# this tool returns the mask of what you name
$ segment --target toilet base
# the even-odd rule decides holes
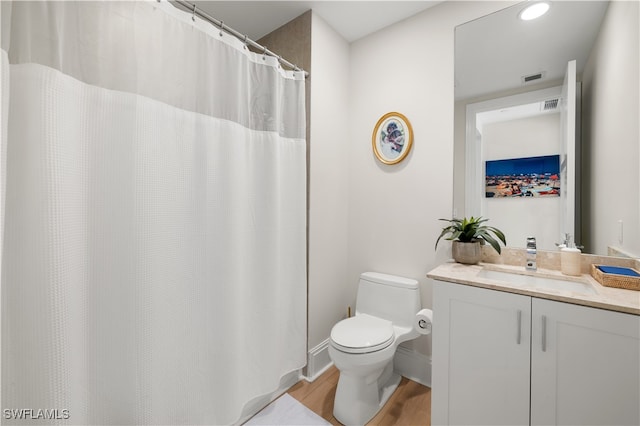
[[[375,416],[386,403],[398,386],[401,380],[401,376],[393,371],[393,362],[391,362],[385,368],[378,378],[367,380],[340,372],[339,380],[334,401],[334,408],[333,413],[335,418],[344,425],[364,425]]]
[[[393,373],[387,382],[385,383],[380,391],[380,396],[379,411],[383,407],[394,392],[397,388],[401,380],[401,375],[397,374],[398,373]]]

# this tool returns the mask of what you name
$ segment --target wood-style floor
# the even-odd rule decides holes
[[[425,426],[430,425],[431,405],[431,389],[403,377],[399,386],[382,409],[368,424],[385,426],[398,425]],[[312,383],[301,381],[289,389],[288,393],[311,410],[322,417],[333,425],[340,425],[333,415],[333,404],[339,375],[339,371],[335,367],[331,367]]]

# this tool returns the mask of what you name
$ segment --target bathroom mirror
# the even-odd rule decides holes
[[[538,237],[538,249],[555,250],[562,237],[559,214],[565,209],[559,196],[553,197],[554,182],[548,179],[542,184],[548,197],[540,197],[515,185],[504,197],[489,199],[495,192],[483,178],[488,160],[518,160],[561,153],[561,145],[559,133],[563,131],[559,113],[547,104],[556,100],[560,106],[565,99],[560,92],[569,62],[574,59],[577,75],[576,149],[574,153],[576,188],[574,209],[576,243],[585,247],[583,252],[601,255],[640,257],[640,175],[639,84],[639,11],[637,2],[575,1],[555,1],[544,16],[532,21],[522,21],[518,16],[529,2],[519,3],[457,27],[455,31],[455,75],[454,216],[480,214],[490,219],[489,223],[505,231],[509,247],[525,247],[525,234]],[[483,173],[481,187],[469,188],[468,170],[475,166]],[[484,154],[469,166],[466,147],[469,142],[478,145]],[[485,205],[491,203],[492,210],[467,205],[469,196],[475,194]],[[475,121],[468,118],[480,110],[489,111],[488,105],[497,105],[491,114]],[[561,169],[571,154],[558,156]],[[492,139],[496,145],[489,145],[487,135],[501,135]],[[469,129],[471,121],[483,122],[485,127],[475,124]],[[519,104],[522,98],[530,100]]]

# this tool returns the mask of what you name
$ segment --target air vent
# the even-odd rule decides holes
[[[552,110],[556,109],[558,105],[559,99],[555,98],[557,99],[553,99],[544,101],[543,110],[544,111]]]
[[[527,83],[532,81],[537,80],[542,78],[542,74],[533,74],[535,75],[531,75],[523,77],[525,83]]]
[[[533,82],[535,82],[544,78],[545,74],[545,72],[540,72],[538,73],[525,76],[522,76],[521,79],[522,84],[529,84]]]

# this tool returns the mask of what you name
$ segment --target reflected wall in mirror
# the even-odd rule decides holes
[[[640,257],[640,33],[640,1],[555,1],[545,16],[532,21],[522,21],[517,17],[526,4],[520,3],[457,27],[455,34],[455,81],[454,216],[484,215],[505,232],[509,247],[524,247],[526,234],[538,237],[538,248],[552,250],[562,241],[561,213],[571,202],[555,198],[519,195],[488,200],[484,185],[484,161],[561,153],[563,126],[558,113],[548,109],[547,101],[567,102],[560,93],[568,62],[575,59],[578,84],[578,108],[575,119],[576,151],[561,157],[563,163],[574,156],[576,187],[574,210],[576,243],[583,246],[586,253]],[[470,188],[465,182],[474,167],[481,172],[482,186]],[[472,163],[464,147],[471,142],[482,154]],[[468,114],[491,111],[485,107],[492,104],[500,105],[494,112],[478,119],[469,120]],[[522,97],[535,100],[524,107],[514,101]],[[540,179],[539,188],[553,181]],[[473,141],[467,142],[467,133],[473,135]]]

